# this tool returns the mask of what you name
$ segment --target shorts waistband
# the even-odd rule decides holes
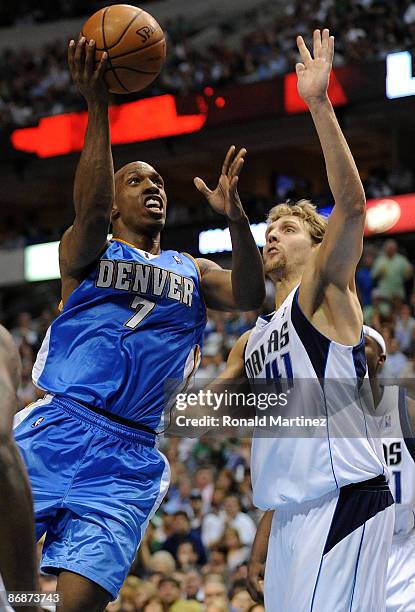
[[[90,424],[102,430],[112,434],[119,438],[145,445],[145,446],[154,447],[156,443],[156,434],[137,428],[140,426],[132,427],[115,421],[101,413],[96,412],[74,400],[58,396],[53,396],[53,403],[57,405],[70,415],[78,417],[81,420]]]
[[[346,485],[342,487],[342,490],[355,490],[378,491],[388,491],[389,489],[388,483],[384,475],[380,475],[371,479],[359,482]]]

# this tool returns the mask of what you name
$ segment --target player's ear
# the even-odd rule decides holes
[[[385,354],[381,354],[378,359],[377,364],[377,369],[379,369],[379,370],[383,368],[386,358],[386,356]]]
[[[111,212],[111,224],[120,217],[120,212],[118,208],[114,202]]]

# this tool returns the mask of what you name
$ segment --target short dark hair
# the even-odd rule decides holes
[[[179,510],[174,513],[174,517],[183,516],[189,521],[190,521],[188,514],[183,510]]]
[[[161,580],[159,582],[159,588],[162,584],[166,583],[170,583],[180,589],[180,584],[175,578],[168,576],[161,578]]]

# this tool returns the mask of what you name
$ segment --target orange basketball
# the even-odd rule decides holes
[[[110,91],[114,93],[127,93],[140,91],[150,84],[157,76],[163,67],[166,55],[166,44],[163,31],[157,22],[150,14],[139,8],[129,5],[121,4],[107,7],[98,11],[87,20],[82,29],[81,34],[88,40],[93,39],[96,44],[96,60],[99,61],[103,52],[108,51],[108,68],[105,73],[105,79]]]

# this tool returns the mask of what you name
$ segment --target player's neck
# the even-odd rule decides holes
[[[296,275],[291,277],[285,278],[280,278],[274,281],[275,291],[275,310],[277,310],[282,304],[295,287],[300,283],[301,279],[301,275]]]
[[[160,234],[156,234],[153,236],[143,233],[139,233],[123,228],[121,231],[115,232],[113,238],[123,240],[123,241],[132,245],[137,248],[147,252],[151,254],[156,255],[161,252],[160,245]]]
[[[380,383],[378,378],[373,376],[370,380],[371,389],[374,402],[375,409],[378,407],[383,397],[384,389],[384,388]]]

